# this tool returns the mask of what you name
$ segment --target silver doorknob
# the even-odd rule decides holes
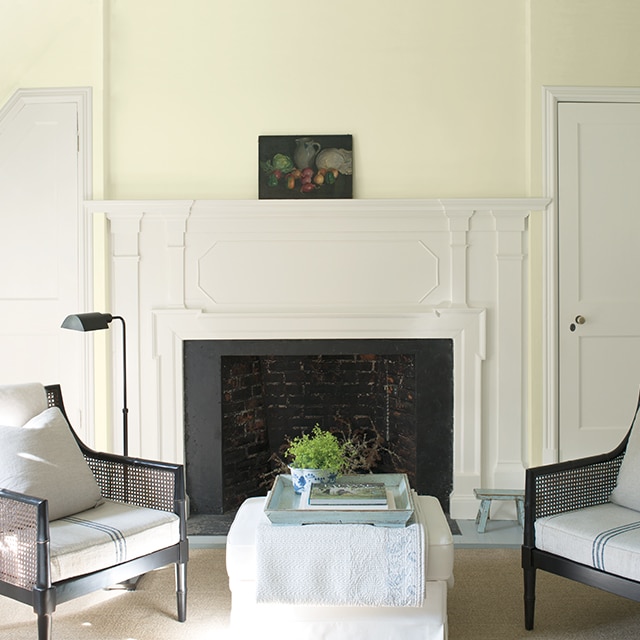
[[[575,322],[579,325],[585,324],[586,320],[583,316],[579,315],[575,317]]]

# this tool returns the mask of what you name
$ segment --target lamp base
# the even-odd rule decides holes
[[[135,591],[137,587],[139,580],[143,576],[139,575],[106,588],[104,589],[107,591],[116,590],[131,591]]]

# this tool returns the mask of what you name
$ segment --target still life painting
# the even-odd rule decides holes
[[[353,180],[353,152],[351,135],[292,135],[272,136],[259,136],[259,199],[297,199],[352,198]]]

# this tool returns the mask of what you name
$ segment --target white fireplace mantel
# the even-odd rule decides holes
[[[87,213],[104,213],[110,221],[112,312],[127,318],[130,450],[132,454],[183,462],[182,342],[189,339],[352,338],[451,338],[454,343],[454,488],[451,498],[452,517],[473,518],[478,507],[472,489],[479,486],[522,487],[526,444],[526,415],[527,219],[531,211],[543,210],[549,203],[541,198],[512,199],[249,201],[87,201]]]

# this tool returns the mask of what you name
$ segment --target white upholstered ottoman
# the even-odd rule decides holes
[[[426,569],[425,598],[421,607],[318,606],[256,603],[256,554],[255,535],[258,524],[266,520],[264,513],[264,498],[251,498],[245,501],[238,511],[227,537],[226,555],[227,569],[232,597],[231,628],[237,638],[277,638],[288,637],[300,640],[445,640],[447,636],[447,589],[453,585],[453,540],[447,521],[437,499],[430,496],[419,496],[420,508],[425,526],[426,548],[425,557]]]

